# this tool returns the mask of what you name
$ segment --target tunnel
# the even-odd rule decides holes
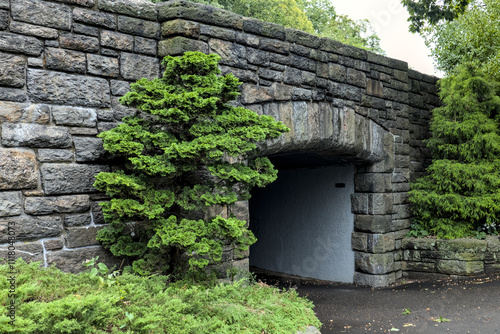
[[[257,238],[257,242],[250,248],[250,268],[303,277],[336,282],[353,283],[354,267],[354,253],[351,246],[351,238],[355,218],[351,210],[351,196],[354,192],[354,164],[345,158],[323,156],[313,153],[303,153],[298,152],[268,156],[278,170],[278,179],[267,187],[254,189],[250,203],[250,228]]]

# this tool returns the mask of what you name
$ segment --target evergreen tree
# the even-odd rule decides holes
[[[445,105],[434,110],[431,126],[432,137],[426,142],[434,159],[428,170],[428,175],[417,180],[412,186],[410,198],[416,217],[413,226],[413,235],[417,235],[419,231],[427,231],[439,238],[456,238],[477,235],[478,231],[496,233],[496,228],[500,218],[500,147],[499,124],[500,101],[497,82],[489,80],[481,73],[469,66],[461,68],[458,74],[440,80],[440,95]]]
[[[105,219],[109,225],[98,232],[98,240],[115,255],[132,259],[134,271],[143,274],[153,272],[184,274],[188,262],[191,273],[221,259],[223,245],[230,243],[240,250],[246,250],[256,239],[246,226],[246,222],[231,216],[210,215],[210,207],[230,206],[237,201],[249,199],[251,187],[262,187],[276,179],[277,173],[268,159],[255,156],[256,143],[279,136],[289,129],[269,116],[260,116],[249,110],[228,104],[238,96],[239,79],[230,74],[221,77],[218,67],[219,56],[187,51],[181,58],[166,56],[163,61],[165,71],[162,78],[152,80],[142,79],[131,85],[131,91],[119,100],[122,104],[139,108],[137,116],[126,117],[118,127],[100,134],[106,150],[125,160],[124,169],[98,175],[94,186],[111,197],[110,201],[101,203]]]

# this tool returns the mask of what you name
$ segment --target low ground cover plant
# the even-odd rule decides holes
[[[39,262],[27,264],[20,258],[16,263],[17,276],[16,291],[16,319],[14,325],[8,324],[11,320],[6,314],[10,300],[8,293],[10,283],[7,279],[11,270],[8,265],[0,265],[0,333],[42,333],[92,334],[107,333],[170,333],[174,334],[191,333],[195,334],[210,333],[293,333],[308,325],[320,327],[319,321],[314,315],[312,303],[302,298],[293,290],[286,291],[261,284],[249,284],[248,280],[241,280],[231,284],[216,283],[201,285],[194,285],[181,281],[167,284],[168,277],[159,275],[144,277],[125,272],[118,275],[109,270],[102,264],[92,263],[85,272],[78,274],[65,273],[55,267],[41,268]]]

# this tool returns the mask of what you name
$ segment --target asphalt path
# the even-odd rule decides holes
[[[314,302],[316,314],[323,324],[321,334],[338,333],[418,333],[491,334],[500,333],[500,275],[496,274],[466,279],[419,281],[401,281],[396,285],[386,288],[374,288],[324,282],[313,280],[300,280],[290,277],[267,275],[257,276],[269,284],[276,284],[286,288],[296,288],[300,295]]]

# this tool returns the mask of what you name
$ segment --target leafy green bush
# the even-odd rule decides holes
[[[413,182],[410,198],[416,216],[413,226],[413,236],[428,232],[440,238],[457,238],[469,236],[481,236],[481,232],[492,234],[497,232],[500,216],[500,133],[499,128],[500,102],[498,82],[490,80],[483,74],[470,67],[462,67],[458,74],[441,80],[441,97],[445,105],[434,110],[431,126],[432,137],[426,142],[434,159],[428,170],[428,175]]]
[[[40,263],[27,264],[19,259],[16,263],[17,274],[16,293],[16,319],[13,326],[8,323],[12,320],[6,316],[9,303],[8,291],[10,284],[7,280],[10,270],[6,264],[0,267],[0,333],[48,334],[151,333],[191,334],[216,333],[292,333],[303,327],[310,325],[319,327],[320,323],[312,310],[312,303],[299,297],[295,291],[281,291],[276,288],[256,284],[250,285],[241,281],[231,285],[221,284],[212,286],[190,285],[181,282],[166,286],[166,276],[142,277],[128,273],[113,276],[114,284],[103,284],[99,278],[111,274],[103,272],[93,276],[90,270],[81,274],[73,274],[65,273],[54,267],[48,268],[40,268]]]
[[[130,258],[137,273],[147,275],[153,272],[176,274],[193,273],[213,262],[220,261],[224,244],[233,244],[237,250],[246,250],[256,239],[244,222],[233,216],[226,217],[209,213],[208,208],[230,206],[235,202],[250,199],[250,189],[256,186],[263,187],[276,179],[277,173],[268,158],[256,156],[257,143],[277,137],[289,129],[269,116],[260,116],[250,110],[228,104],[238,96],[239,80],[231,74],[221,76],[218,67],[219,56],[187,51],[182,57],[165,56],[163,63],[165,70],[162,78],[150,80],[142,79],[131,85],[131,91],[120,99],[121,103],[138,108],[141,112],[134,116],[126,117],[118,127],[100,134],[106,150],[125,160],[124,169],[111,172],[103,172],[98,175],[94,186],[111,197],[110,201],[101,203],[105,220],[110,225],[100,230],[97,239],[116,256]],[[186,270],[186,259],[190,265]]]

